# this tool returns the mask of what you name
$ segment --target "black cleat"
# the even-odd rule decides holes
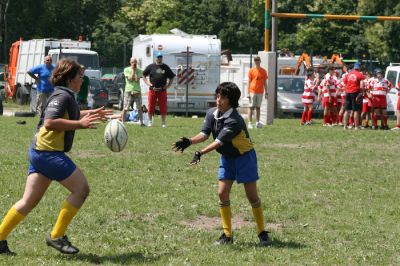
[[[16,253],[11,251],[8,247],[7,240],[4,240],[0,241],[0,254],[2,255],[15,256],[16,254]]]
[[[233,244],[233,239],[232,235],[231,237],[226,236],[224,232],[217,241],[215,241],[214,245],[220,245]]]
[[[46,241],[47,245],[54,248],[62,253],[67,254],[75,254],[79,252],[79,249],[73,246],[72,245],[69,241],[66,235],[65,235],[62,237],[54,239],[51,239],[51,237],[49,234],[46,238]]]
[[[272,244],[272,242],[269,237],[267,231],[262,231],[258,236],[258,237],[260,241],[260,242],[259,246],[262,247],[268,246]]]

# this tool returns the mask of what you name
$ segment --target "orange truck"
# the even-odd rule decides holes
[[[24,40],[20,39],[12,44],[10,49],[9,64],[4,67],[5,78],[5,97],[13,99],[17,104],[26,104],[30,102],[30,98],[34,99],[36,94],[34,87],[34,80],[26,73],[33,67],[43,63],[44,58],[47,54],[52,57],[53,65],[63,58],[69,58],[73,59],[81,64],[85,65],[86,69],[85,74],[94,78],[100,78],[99,58],[97,52],[91,51],[91,42],[79,40],[61,39],[42,39]]]

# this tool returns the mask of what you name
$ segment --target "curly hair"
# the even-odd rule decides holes
[[[241,94],[240,90],[236,84],[232,82],[224,82],[220,84],[219,84],[215,91],[215,95],[221,94],[219,95],[226,96],[229,100],[230,104],[232,108],[237,108],[239,105],[239,101]]]
[[[67,81],[73,79],[82,69],[81,65],[76,62],[76,61],[69,59],[61,59],[57,64],[51,75],[50,79],[51,83],[55,86],[67,86]]]

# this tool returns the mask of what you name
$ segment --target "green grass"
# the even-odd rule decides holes
[[[323,128],[320,121],[311,127],[299,127],[299,120],[283,119],[274,121],[274,125],[250,131],[258,155],[260,179],[258,186],[266,217],[274,243],[272,247],[258,249],[253,219],[242,186],[235,185],[231,195],[233,214],[244,226],[234,232],[235,245],[215,248],[212,244],[221,232],[218,208],[216,173],[220,156],[215,152],[202,157],[201,163],[194,167],[187,165],[197,147],[191,147],[182,154],[172,152],[169,147],[179,136],[191,136],[199,132],[203,119],[176,118],[168,117],[168,128],[162,129],[158,117],[154,128],[142,128],[136,125],[127,125],[130,140],[123,152],[111,153],[102,142],[104,125],[95,130],[82,130],[77,132],[73,149],[69,155],[85,173],[91,186],[91,194],[67,232],[71,241],[82,250],[77,256],[64,256],[45,246],[44,237],[52,228],[62,202],[68,194],[58,183],[52,184],[39,205],[9,236],[9,246],[19,254],[16,258],[0,257],[1,265],[116,265],[120,264],[201,265],[399,265],[400,261],[398,249],[400,245],[399,172],[400,161],[399,156],[400,136],[398,132],[384,131],[347,131],[337,128]],[[0,117],[0,168],[0,220],[22,194],[28,165],[27,150],[37,123],[37,118],[25,118],[27,125],[17,125],[15,117]],[[214,223],[205,230],[195,222],[208,217]]]
[[[26,105],[21,105],[17,104],[14,102],[10,100],[6,101],[3,100],[3,104],[4,110],[17,111],[30,111],[30,105],[24,104]]]

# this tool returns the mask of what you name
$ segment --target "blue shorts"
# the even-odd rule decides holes
[[[38,151],[34,149],[30,148],[29,151],[29,159],[30,163],[28,173],[28,175],[34,173],[39,173],[54,181],[61,181],[65,179],[71,175],[75,170],[76,166],[73,162],[64,152],[56,151]]]
[[[218,176],[219,180],[236,180],[237,183],[249,183],[257,181],[259,179],[257,162],[257,158],[255,150],[252,150],[238,157],[226,157],[222,155],[220,160],[220,164],[218,172]]]

